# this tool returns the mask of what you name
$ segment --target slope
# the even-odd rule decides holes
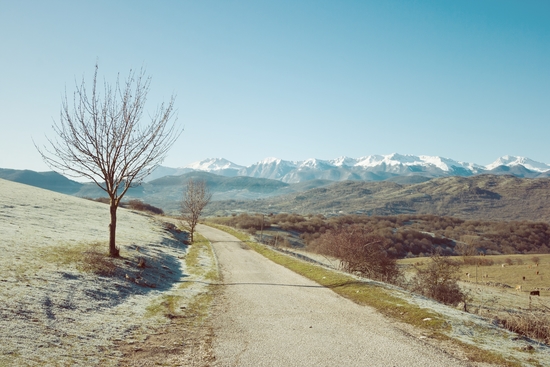
[[[250,202],[238,201],[212,203],[209,209],[212,214],[222,214],[237,210],[268,213],[272,212],[321,213],[327,215],[342,213],[362,213],[371,215],[422,214],[448,215],[469,219],[512,220],[533,220],[550,222],[550,208],[547,204],[550,197],[550,179],[524,179],[510,176],[481,175],[470,177],[445,177],[409,185],[390,182],[374,182],[348,181],[289,195]]]

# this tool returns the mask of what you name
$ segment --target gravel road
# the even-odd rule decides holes
[[[266,259],[252,250],[248,250],[238,239],[222,231],[201,225],[197,230],[212,242],[222,274],[224,283],[224,292],[213,321],[215,335],[213,345],[217,366],[437,366],[464,366],[468,365],[429,345],[400,331],[372,308],[360,306],[293,272]]]

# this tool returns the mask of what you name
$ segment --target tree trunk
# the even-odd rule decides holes
[[[111,198],[110,207],[110,217],[111,221],[109,225],[109,255],[112,257],[119,257],[119,250],[116,246],[116,227],[117,215],[116,217],[117,206]]]

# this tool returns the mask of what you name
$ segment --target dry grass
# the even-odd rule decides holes
[[[522,285],[522,291],[526,292],[535,288],[550,288],[550,254],[540,254],[534,255],[530,254],[528,255],[506,255],[475,257],[481,260],[487,258],[494,261],[494,265],[490,266],[477,266],[478,279],[478,283],[494,282],[506,284],[514,288],[518,285]],[[465,281],[475,281],[476,265],[462,266],[461,279]],[[539,262],[538,266],[532,261],[533,257],[539,257]],[[542,290],[541,295],[550,295],[550,290]],[[470,278],[466,277],[466,273],[470,273]],[[503,268],[502,264],[506,264]]]
[[[550,304],[550,272],[550,254],[524,255],[475,256],[467,258],[466,264],[461,267],[461,278],[463,282],[463,288],[470,290],[471,301],[470,299],[469,311],[479,313],[496,320],[501,326],[520,335],[540,341],[546,344],[550,344],[550,318],[547,314],[550,309],[547,304]],[[410,265],[416,263],[426,264],[428,260],[424,258],[418,259],[399,260],[400,265]],[[540,289],[540,296],[530,296],[529,292],[534,289]],[[489,266],[476,266],[471,264],[487,262],[494,264]],[[515,290],[520,285],[522,290]],[[470,278],[465,274],[470,273]]]
[[[500,316],[498,320],[504,327],[520,335],[539,340],[547,344],[550,344],[550,317],[545,313],[538,311],[529,311],[531,312],[515,313],[508,312]]]
[[[107,252],[107,243],[94,242],[93,243],[77,244],[66,244],[40,249],[42,259],[47,262],[53,262],[60,266],[73,266],[78,270],[103,276],[111,276],[115,274],[117,269],[117,263],[121,262],[121,259],[110,258]]]

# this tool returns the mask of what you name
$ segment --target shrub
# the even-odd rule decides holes
[[[501,316],[496,320],[504,327],[509,330],[525,336],[539,340],[547,344],[550,343],[550,318],[545,314],[541,312],[530,312],[526,313],[508,313],[503,316]]]
[[[239,215],[233,215],[228,218],[212,218],[211,221],[218,224],[221,224],[244,230],[253,229],[259,231],[263,228],[264,230],[271,227],[271,222],[267,216],[263,216],[259,214],[255,215],[251,215],[244,213]]]
[[[149,212],[154,214],[158,214],[163,215],[164,213],[162,209],[153,206],[136,199],[132,199],[127,202],[122,204],[123,207],[135,210]]]
[[[431,256],[431,261],[426,267],[422,268],[417,267],[417,273],[413,278],[411,282],[411,290],[442,303],[455,306],[459,303],[466,301],[466,296],[461,290],[457,282],[460,269],[460,264],[447,257],[436,254]]]
[[[395,260],[389,256],[384,249],[384,238],[373,234],[372,232],[364,227],[355,225],[351,225],[328,231],[323,234],[316,240],[313,246],[319,253],[340,259],[343,270],[373,279],[394,283],[398,282],[400,278],[400,273]]]
[[[115,275],[117,268],[113,258],[102,252],[99,248],[100,244],[96,243],[91,245],[89,249],[85,251],[82,255],[82,261],[78,268],[83,271],[95,273],[95,274],[105,276],[111,276]]]
[[[108,197],[104,197],[92,198],[86,197],[86,199],[93,201],[100,202],[98,203],[108,204],[110,203],[110,199]]]
[[[467,257],[463,257],[463,264],[466,265],[471,265],[486,266],[490,266],[494,265],[494,260],[493,260],[489,258],[481,257],[475,257],[465,256]]]

